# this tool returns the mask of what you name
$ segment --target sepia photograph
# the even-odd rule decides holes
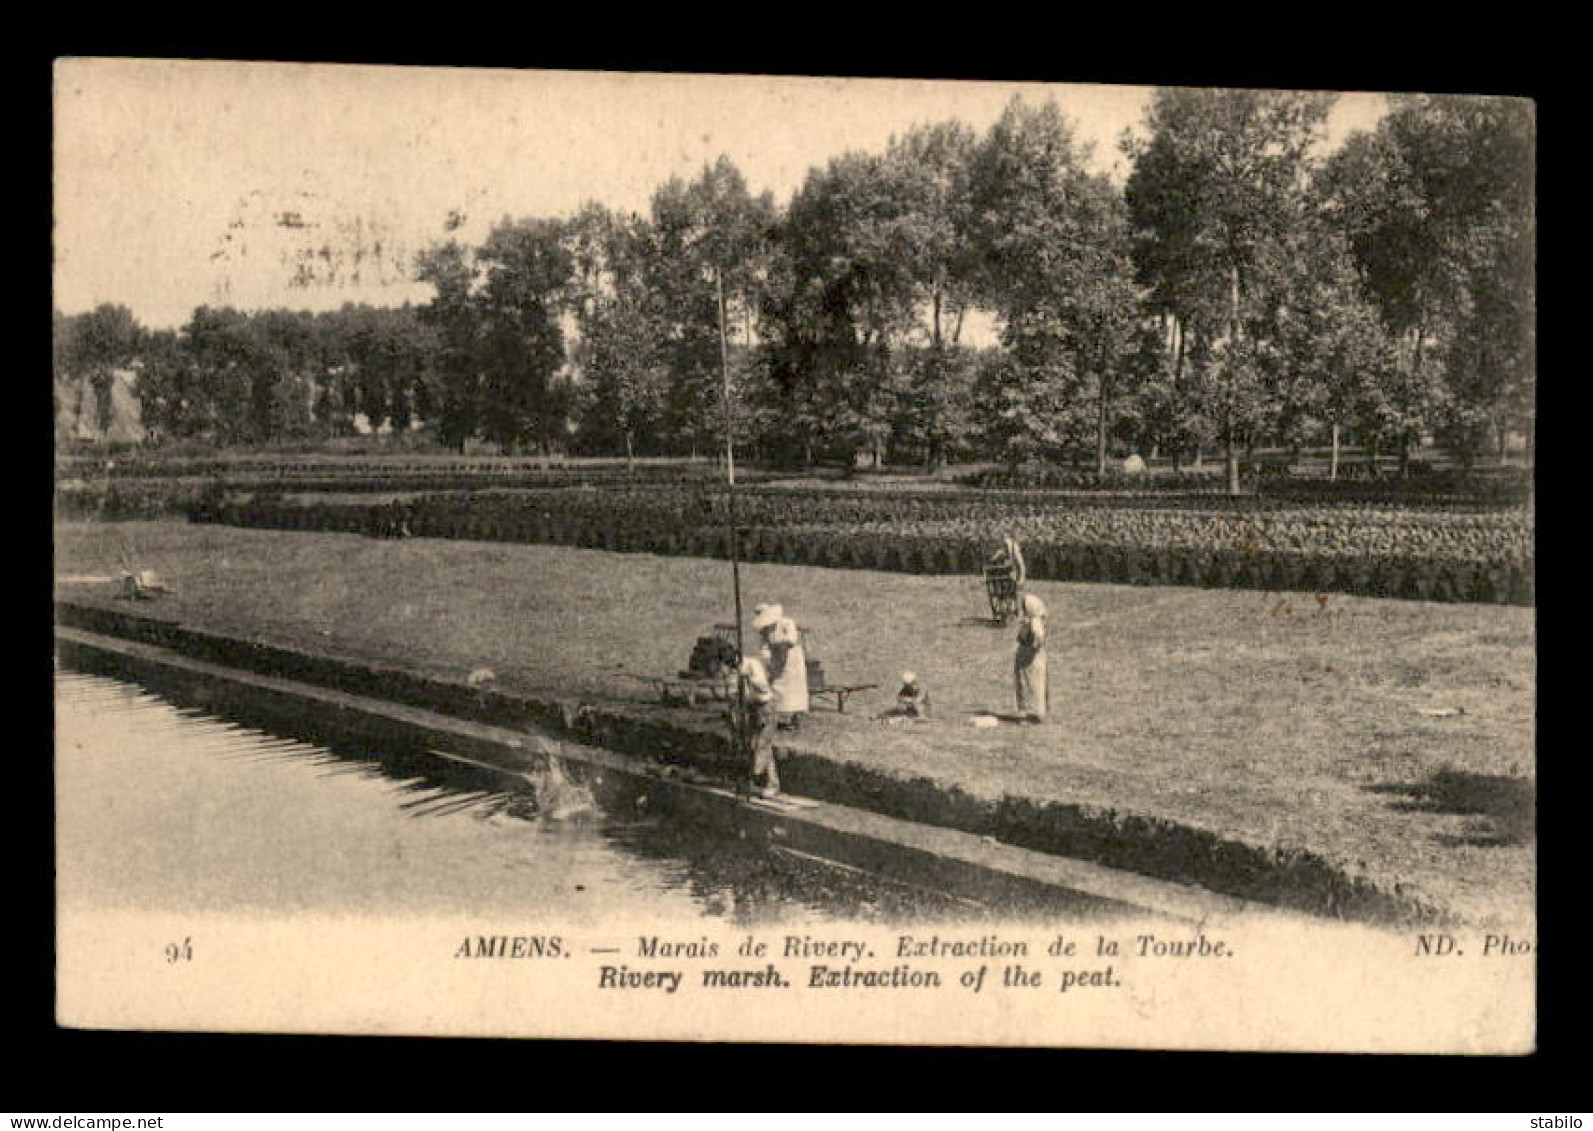
[[[53,70],[53,553],[56,1022],[67,1029],[842,1044],[1523,1055],[1536,1049],[1536,104],[1495,94],[71,57]]]

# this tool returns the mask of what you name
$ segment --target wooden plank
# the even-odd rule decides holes
[[[810,698],[822,698],[829,697],[834,699],[838,713],[845,713],[845,702],[846,696],[859,691],[878,689],[879,684],[867,683],[869,684],[848,685],[829,684],[823,687],[809,690]]]

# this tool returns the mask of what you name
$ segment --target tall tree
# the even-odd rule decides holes
[[[771,195],[752,196],[740,171],[727,157],[721,157],[690,182],[674,177],[654,192],[645,255],[645,280],[654,298],[663,338],[660,357],[669,374],[669,387],[663,414],[666,428],[678,444],[693,452],[717,449],[720,439],[722,364],[719,295],[724,295],[728,332],[745,344],[731,355],[733,360],[746,357],[745,343],[757,333],[755,323],[768,268],[769,240],[775,214]],[[746,381],[745,365],[732,366],[732,404],[740,432],[745,426],[746,407],[739,387]]]
[[[1535,123],[1530,102],[1500,98],[1413,95],[1396,97],[1392,110],[1372,132],[1355,135],[1329,163],[1323,181],[1385,322],[1401,337],[1403,376],[1416,382],[1425,366],[1437,362],[1448,384],[1445,433],[1468,460],[1489,424],[1501,435],[1507,425],[1530,428],[1535,375],[1534,194]]]
[[[1275,343],[1268,379],[1277,409],[1276,429],[1295,448],[1327,429],[1331,443],[1329,478],[1338,478],[1342,431],[1352,427],[1375,447],[1408,445],[1432,417],[1439,392],[1431,372],[1413,376],[1399,371],[1396,344],[1364,286],[1344,236],[1320,211],[1289,243],[1289,253],[1280,265],[1282,277],[1272,280],[1279,297],[1268,327]]]
[[[92,412],[92,426],[102,433],[109,429],[112,421],[112,388],[117,370],[130,367],[140,356],[144,343],[145,331],[130,310],[123,305],[104,303],[85,313],[74,316],[58,316],[55,320],[55,355],[58,410],[70,405],[73,419],[63,424],[67,432],[75,436],[84,425],[83,413]]]
[[[658,417],[668,390],[668,375],[663,364],[664,327],[657,296],[646,287],[646,256],[651,236],[643,219],[618,215],[593,202],[583,207],[566,227],[566,238],[573,267],[571,300],[579,336],[573,354],[579,375],[578,402],[582,441],[602,451],[623,450],[629,463],[639,446],[655,451],[660,438]]]
[[[824,169],[814,169],[789,206],[782,234],[788,261],[783,279],[791,287],[774,319],[781,325],[794,378],[808,386],[804,391],[819,408],[826,438],[881,458],[905,389],[901,354],[919,314],[915,270],[933,287],[932,236],[918,241],[909,237],[911,207],[906,162],[854,151],[831,161]]]
[[[485,276],[474,302],[479,311],[482,374],[484,382],[480,424],[484,438],[509,448],[525,442],[537,442],[545,450],[562,437],[568,404],[567,391],[557,381],[566,356],[561,316],[572,269],[561,222],[535,219],[501,223],[494,228],[476,255]]]
[[[263,383],[265,364],[248,316],[234,308],[200,306],[181,330],[181,347],[189,360],[195,377],[193,411],[194,425],[199,433],[211,435],[224,444],[255,443],[267,438],[268,416],[263,417],[257,393]]]
[[[821,450],[841,432],[835,411],[844,375],[852,361],[855,344],[848,328],[837,324],[845,308],[825,303],[826,292],[797,258],[789,212],[778,227],[764,287],[760,320],[763,333],[756,359],[757,382],[753,386],[754,406],[768,425],[762,431],[766,451],[777,461],[812,466]]]
[[[146,338],[143,362],[135,389],[140,404],[140,418],[149,438],[156,441],[193,436],[197,429],[192,403],[195,393],[192,367],[182,347],[177,330],[152,330]]]
[[[480,359],[481,317],[472,295],[476,274],[469,249],[453,239],[424,250],[417,259],[416,278],[433,286],[435,293],[430,303],[421,309],[421,320],[435,335],[436,350],[427,399],[433,410],[438,438],[445,446],[463,452],[466,442],[475,435],[481,422],[484,394]]]
[[[976,364],[974,355],[959,345],[965,317],[975,300],[978,257],[972,231],[971,173],[978,137],[968,126],[952,121],[914,128],[892,141],[884,157],[899,207],[886,243],[890,258],[901,265],[921,333],[911,333],[902,361],[908,372],[902,386],[897,434],[922,449],[930,468],[938,466],[963,442],[972,422],[972,394]]]
[[[1263,336],[1272,301],[1265,288],[1268,267],[1282,256],[1288,233],[1301,217],[1311,169],[1311,156],[1334,96],[1325,94],[1247,90],[1160,89],[1147,109],[1144,140],[1128,140],[1126,147],[1135,164],[1125,192],[1138,240],[1135,248],[1142,279],[1151,285],[1154,303],[1178,317],[1181,333],[1204,338],[1213,363],[1189,386],[1204,401],[1225,451],[1228,491],[1240,491],[1239,452],[1268,425],[1271,406],[1262,371],[1272,344]]]
[[[251,401],[256,434],[260,439],[305,438],[315,433],[314,411],[317,399],[316,371],[321,362],[315,315],[306,312],[276,309],[259,312],[249,318],[249,328],[254,341],[255,360],[252,376]]]
[[[349,304],[327,315],[306,339],[305,348],[318,357],[313,384],[317,419],[323,430],[336,435],[351,432],[356,414],[363,416],[371,428],[405,431],[428,405],[425,387],[434,360],[433,336],[418,310],[408,304],[391,308]]]
[[[999,389],[1003,439],[1012,456],[1095,449],[1098,468],[1104,470],[1112,405],[1123,378],[1138,311],[1125,212],[1120,194],[1105,178],[1087,172],[1088,149],[1077,141],[1075,127],[1051,101],[1034,107],[1014,98],[974,154],[971,178],[972,227],[982,257],[977,277],[986,301],[998,311],[1010,365],[990,372],[1004,373],[1011,386]]]

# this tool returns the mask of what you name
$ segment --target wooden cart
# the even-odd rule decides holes
[[[1019,594],[1017,577],[1014,571],[987,566],[985,573],[987,596],[992,616],[997,623],[1005,625],[1016,617],[1018,610]]]
[[[861,691],[877,689],[879,685],[871,683],[859,684],[832,683],[824,672],[822,663],[816,655],[812,640],[815,633],[811,630],[799,626],[803,651],[806,661],[809,699],[815,701],[827,701],[833,704],[838,713],[845,713],[845,705],[848,696]]]
[[[1026,568],[1020,545],[1014,538],[1008,538],[987,560],[984,571],[987,596],[992,616],[998,624],[1004,625],[1017,617],[1022,586],[1026,579]]]
[[[838,713],[845,713],[845,705],[847,696],[860,691],[877,689],[879,685],[872,683],[848,685],[825,683],[817,687],[810,680],[809,689],[809,697],[813,700],[827,699],[833,702]]]

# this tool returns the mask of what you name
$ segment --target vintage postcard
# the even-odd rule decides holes
[[[1535,1049],[1535,113],[1531,101],[1495,96],[72,58],[55,65],[54,350],[57,1021],[72,1029],[1523,1055]]]

